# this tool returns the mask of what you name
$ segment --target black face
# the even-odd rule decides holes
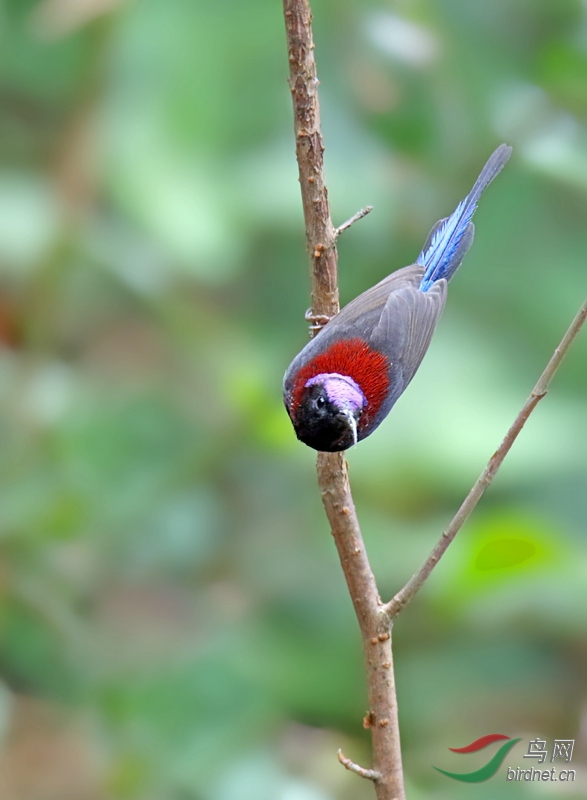
[[[327,397],[323,387],[316,385],[306,388],[302,401],[298,407],[295,419],[291,417],[298,439],[313,449],[324,452],[336,452],[348,449],[355,443],[352,429],[348,419]]]

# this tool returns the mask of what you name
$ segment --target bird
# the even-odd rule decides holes
[[[371,434],[382,422],[414,376],[427,350],[446,301],[448,283],[459,267],[474,238],[473,216],[482,193],[504,167],[511,154],[511,147],[501,144],[490,156],[469,193],[458,205],[453,213],[434,225],[416,261],[411,265],[395,271],[353,300],[329,320],[295,357],[286,371],[283,383],[284,402],[298,439],[316,451],[335,452],[347,450]]]

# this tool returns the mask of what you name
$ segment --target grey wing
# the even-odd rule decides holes
[[[335,318],[338,326],[343,325],[352,326],[359,322],[362,334],[370,334],[378,324],[386,304],[392,294],[404,288],[415,288],[419,286],[424,273],[424,267],[420,265],[412,265],[398,270],[392,273],[377,284],[364,292],[344,307]]]
[[[415,374],[429,346],[432,336],[445,304],[447,291],[447,282],[443,279],[436,282],[427,292],[423,292],[411,285],[401,287],[390,294],[370,338],[370,346],[387,354],[391,363],[390,371],[392,380],[392,404],[399,397]]]

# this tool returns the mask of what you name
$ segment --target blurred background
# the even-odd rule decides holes
[[[336,749],[368,765],[370,750],[359,634],[316,488],[313,452],[296,441],[281,400],[281,375],[307,338],[308,279],[281,5],[277,0],[1,0],[0,19],[0,796],[4,800],[368,800],[373,788],[337,764]],[[368,203],[376,209],[340,239],[341,294],[344,303],[395,269],[413,261],[434,221],[453,211],[497,143],[513,144],[514,156],[480,203],[475,244],[453,284],[442,322],[418,375],[381,429],[348,455],[355,496],[371,560],[385,599],[398,589],[425,557],[508,428],[587,292],[587,3],[576,0],[313,0],[329,191],[336,225]],[[395,644],[401,725],[409,799],[587,797],[587,337],[583,332],[483,501],[421,594],[395,625]],[[575,739],[573,762],[574,784],[506,783],[506,765],[527,767],[528,741]],[[473,787],[451,781],[431,767],[466,772],[486,763],[489,750],[466,758],[449,752],[493,731],[523,738],[494,779]]]

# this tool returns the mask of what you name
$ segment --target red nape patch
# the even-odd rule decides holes
[[[387,357],[381,353],[370,348],[365,341],[359,338],[353,338],[336,342],[301,368],[297,374],[292,394],[292,404],[294,413],[302,399],[305,385],[309,379],[323,373],[336,373],[351,377],[360,387],[367,400],[368,405],[359,423],[359,429],[374,417],[386,396],[389,385],[387,372],[389,364]]]

